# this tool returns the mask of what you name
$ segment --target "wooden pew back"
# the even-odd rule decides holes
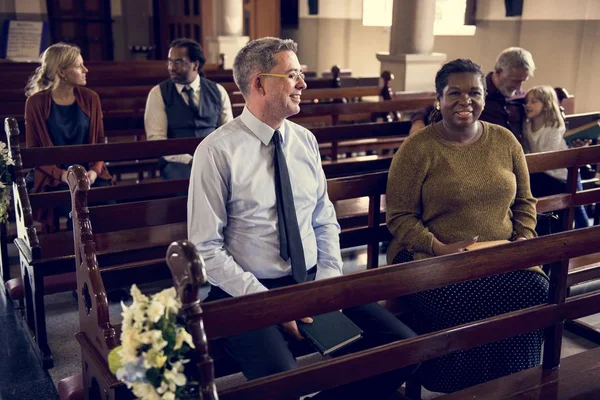
[[[302,317],[423,291],[554,261],[563,259],[565,250],[571,255],[581,255],[599,251],[600,243],[593,237],[600,232],[600,226],[501,246],[482,250],[381,268],[322,281],[310,282],[248,296],[203,304],[201,314],[199,309],[193,317],[203,318],[207,338],[223,337]],[[248,399],[286,396],[300,396],[390,371],[395,369],[535,330],[547,328],[545,332],[544,369],[558,368],[563,320],[600,312],[600,291],[565,299],[565,269],[551,277],[551,292],[547,303],[537,306],[450,328],[341,357],[252,381],[218,393],[221,399]],[[215,381],[206,380],[208,373],[200,379],[209,388]]]

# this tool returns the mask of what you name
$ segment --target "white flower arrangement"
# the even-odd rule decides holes
[[[174,288],[170,288],[148,297],[141,293],[137,286],[133,285],[130,292],[134,302],[128,307],[122,303],[122,314],[123,320],[120,346],[112,350],[109,356],[109,367],[119,380],[123,381],[140,400],[170,400],[192,398],[195,391],[197,391],[198,383],[191,380],[186,376],[185,365],[190,361],[187,354],[194,346],[192,338],[183,325],[177,318],[181,303]]]
[[[11,199],[12,181],[12,177],[9,171],[9,166],[13,166],[14,162],[9,153],[6,143],[0,141],[0,189],[1,193],[0,198],[0,223],[6,223],[8,220],[8,211],[10,207]]]

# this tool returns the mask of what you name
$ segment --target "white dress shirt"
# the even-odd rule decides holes
[[[148,96],[145,110],[144,121],[146,135],[148,140],[162,140],[167,139],[168,127],[168,121],[164,103],[159,85],[155,85],[151,90]],[[219,126],[223,125],[233,119],[231,103],[228,93],[223,86],[217,83],[218,88],[221,96],[222,104],[221,114],[219,118]],[[182,91],[186,86],[190,86],[193,90],[194,103],[200,108],[200,77],[198,76],[189,85],[175,84],[177,92],[181,95],[187,105],[189,101],[187,94]],[[164,159],[170,162],[177,162],[186,164],[191,161],[192,156],[187,154],[164,156]]]
[[[526,153],[533,153],[554,151],[565,150],[569,148],[564,139],[565,128],[564,126],[558,127],[544,126],[537,131],[533,132],[529,123],[525,123],[524,131],[525,147]],[[567,179],[568,172],[566,168],[562,168],[546,171],[545,173],[557,179],[566,181]]]
[[[275,131],[256,117],[245,107],[242,115],[216,130],[204,139],[195,151],[190,181],[188,203],[188,237],[205,260],[209,282],[234,297],[269,290],[257,279],[271,279],[291,275],[291,264],[280,257],[278,236],[272,137]],[[317,280],[342,275],[342,264],[339,240],[340,229],[333,206],[328,197],[326,179],[322,168],[318,144],[313,134],[302,126],[286,120],[279,129],[283,139],[282,146],[289,172],[305,258],[307,270],[317,265]]]

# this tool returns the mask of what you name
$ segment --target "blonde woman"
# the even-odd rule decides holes
[[[46,49],[41,58],[41,64],[30,79],[25,90],[27,98],[25,107],[26,145],[29,148],[103,143],[104,137],[101,106],[99,96],[92,90],[85,88],[88,69],[84,66],[79,47],[63,43],[57,43]],[[66,181],[68,165],[39,166],[35,171],[32,192],[41,192],[67,189]],[[88,165],[88,176],[93,186],[106,186],[111,185],[112,179],[103,161],[91,161]],[[43,230],[50,232],[57,230],[57,217],[68,214],[70,206],[53,209],[38,210],[35,217],[43,223]]]

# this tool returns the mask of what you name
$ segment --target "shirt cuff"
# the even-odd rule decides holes
[[[342,276],[341,269],[337,269],[324,267],[320,268],[317,264],[317,271],[316,275],[315,280],[320,280],[337,277]]]

